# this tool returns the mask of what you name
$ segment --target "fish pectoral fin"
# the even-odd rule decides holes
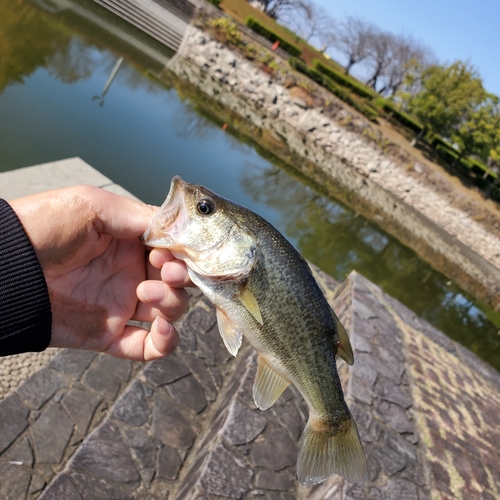
[[[353,365],[354,361],[354,356],[352,347],[347,333],[345,329],[337,317],[335,317],[336,325],[339,338],[338,346],[338,354],[348,365]]]
[[[218,326],[221,336],[226,347],[230,353],[234,356],[236,356],[240,347],[242,343],[242,334],[235,328],[233,324],[228,317],[224,312],[217,308],[216,311]]]
[[[254,296],[247,287],[246,285],[241,284],[239,287],[239,291],[236,297],[245,307],[256,320],[258,322],[262,325],[263,323],[262,317],[258,303]]]
[[[304,485],[311,485],[319,483],[335,473],[344,477],[348,482],[362,482],[366,480],[366,459],[355,422],[351,417],[341,427],[329,425],[310,416],[307,424],[303,432],[297,464],[297,475],[300,483]]]
[[[290,383],[273,370],[265,360],[259,355],[258,362],[258,367],[253,388],[253,393],[255,404],[259,409],[264,410],[269,408],[273,405]]]

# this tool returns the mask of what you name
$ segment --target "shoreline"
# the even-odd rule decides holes
[[[384,153],[358,131],[351,131],[318,108],[309,108],[304,99],[293,95],[293,89],[288,89],[228,47],[211,38],[209,34],[193,27],[187,35],[181,51],[166,68],[189,82],[255,126],[271,134],[274,142],[271,152],[281,159],[289,158],[290,152],[299,159],[300,171],[313,181],[326,188],[328,192],[379,225],[386,231],[414,250],[433,267],[444,274],[474,296],[496,310],[500,310],[500,239],[483,225],[464,211],[452,206],[445,196],[436,191],[426,178],[418,179]],[[353,109],[352,114],[358,128],[368,127]],[[412,169],[418,174],[422,167],[416,164]],[[346,192],[341,194],[337,182]],[[341,117],[345,118],[346,110],[342,109]],[[264,147],[269,148],[269,140]]]

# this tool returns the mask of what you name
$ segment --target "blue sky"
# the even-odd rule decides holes
[[[432,49],[441,64],[450,63],[458,59],[468,61],[474,65],[482,77],[485,89],[500,96],[500,0],[419,0],[413,2],[398,0],[314,0],[317,5],[321,6],[335,19],[340,21],[349,15],[361,18],[395,34],[407,34],[422,42]],[[364,77],[364,72],[354,66],[353,73],[360,77]]]

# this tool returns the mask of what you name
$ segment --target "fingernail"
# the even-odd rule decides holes
[[[165,288],[164,284],[160,282],[156,282],[152,281],[143,286],[143,290],[142,291],[145,298],[147,302],[154,303],[158,303],[162,301],[165,297]]]
[[[157,332],[165,336],[167,336],[171,333],[171,329],[170,325],[167,321],[167,320],[159,316],[155,319],[156,324],[156,328]]]

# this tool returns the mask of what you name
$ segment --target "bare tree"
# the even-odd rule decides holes
[[[302,0],[250,0],[251,5],[256,8],[264,12],[268,15],[274,19],[282,18],[288,11],[297,9]]]
[[[421,44],[410,37],[398,36],[393,37],[392,57],[390,62],[386,71],[386,83],[379,91],[381,94],[394,95],[402,85],[409,71],[417,64],[427,66],[434,57],[431,50]]]
[[[368,58],[373,68],[373,72],[366,84],[376,90],[378,79],[387,75],[387,71],[391,64],[394,57],[394,49],[395,43],[394,36],[390,33],[381,31],[377,29],[373,29],[368,40]]]
[[[373,26],[360,19],[349,16],[341,23],[336,40],[335,47],[346,56],[348,61],[345,70],[345,74],[348,75],[353,65],[358,63],[368,56],[369,41],[373,30]]]
[[[291,3],[288,8],[282,10],[279,20],[291,29],[300,37],[307,41],[314,37],[316,37],[321,40],[324,38],[326,33],[333,32],[335,28],[335,21],[326,12],[323,8],[319,7],[311,0],[294,0],[293,6]]]

